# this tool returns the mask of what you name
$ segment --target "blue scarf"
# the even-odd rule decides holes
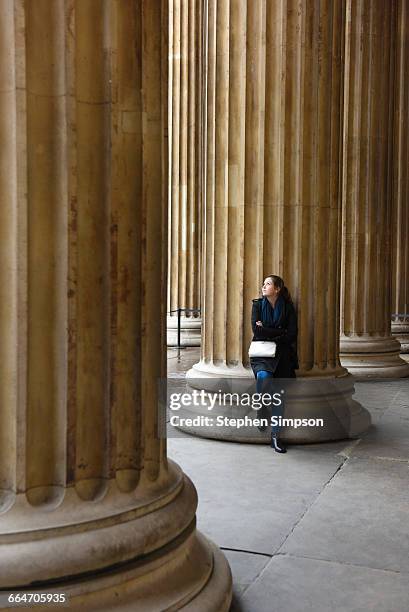
[[[263,324],[270,327],[278,327],[278,325],[283,313],[285,301],[283,297],[279,296],[276,301],[274,309],[271,305],[267,298],[265,297],[262,298],[261,308],[262,320]]]

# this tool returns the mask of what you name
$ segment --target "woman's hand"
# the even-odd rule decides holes
[[[262,321],[256,321],[256,325],[260,327],[261,327],[263,326]]]

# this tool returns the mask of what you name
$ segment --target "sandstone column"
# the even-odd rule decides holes
[[[396,92],[394,119],[393,183],[392,249],[392,334],[397,338],[401,345],[401,357],[409,362],[409,245],[408,241],[409,231],[409,179],[408,175],[409,159],[409,119],[408,115],[409,99],[409,28],[408,24],[409,16],[409,8],[406,0],[401,0],[398,4],[397,37]]]
[[[0,380],[1,423],[0,432],[0,512],[6,510],[13,503],[16,484],[16,465],[17,461],[16,428],[18,393],[18,354],[17,345],[18,321],[17,270],[18,266],[17,221],[17,162],[16,83],[14,49],[14,30],[13,3],[9,1],[1,6],[0,13],[0,191],[1,198],[0,217],[0,332],[1,339]]]
[[[378,0],[347,0],[346,40],[345,51],[346,58],[344,91],[343,212],[343,244],[341,316],[341,362],[355,376],[365,378],[403,377],[409,375],[409,366],[399,357],[400,345],[391,334],[391,218],[393,127],[392,121],[394,76],[395,3]]]
[[[187,374],[192,385],[212,388],[212,382],[219,377],[241,378],[252,377],[247,353],[252,334],[250,322],[252,299],[258,296],[264,276],[273,273],[282,276],[293,295],[298,312],[300,369],[299,378],[287,403],[286,416],[323,417],[326,422],[323,429],[305,427],[285,432],[285,439],[301,441],[333,439],[357,435],[369,425],[369,415],[352,399],[353,385],[347,371],[340,366],[338,354],[341,179],[340,175],[341,93],[341,62],[344,3],[312,0],[277,2],[208,1],[206,5],[207,26],[206,71],[206,98],[204,276],[204,331],[201,360]],[[203,435],[246,440],[246,435],[232,431],[216,429]],[[254,441],[264,441],[266,436],[260,434]],[[328,390],[324,400],[323,386]]]
[[[201,209],[201,176],[202,74],[201,60],[202,46],[202,3],[194,0],[170,0],[169,37],[169,177],[169,262],[168,285],[168,310],[171,314],[167,317],[167,345],[172,346],[177,345],[178,308],[200,309],[200,287]],[[201,317],[198,312],[181,312],[181,343],[186,346],[199,346],[201,341]]]
[[[0,7],[0,191],[1,195],[0,326],[2,333],[0,443],[0,583],[2,590],[65,592],[71,610],[186,610],[191,611],[228,610],[230,602],[230,577],[227,564],[218,549],[195,530],[196,492],[191,482],[166,455],[166,441],[158,438],[158,378],[165,375],[167,141],[165,137],[167,58],[167,3],[126,0],[1,0]]]

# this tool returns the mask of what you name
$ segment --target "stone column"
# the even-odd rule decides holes
[[[286,429],[282,437],[294,441],[317,441],[355,436],[369,425],[369,414],[352,399],[353,385],[347,371],[339,364],[338,349],[339,326],[340,218],[341,189],[340,164],[341,105],[341,62],[344,3],[331,1],[273,2],[220,1],[208,0],[206,4],[207,35],[206,62],[206,98],[204,276],[204,330],[201,359],[187,374],[192,385],[210,388],[216,378],[252,378],[247,353],[252,334],[250,322],[252,299],[258,296],[264,276],[273,273],[282,276],[293,295],[298,312],[300,369],[299,380],[287,402],[286,417],[324,417],[325,428]],[[266,434],[249,438],[240,431],[207,428],[203,435],[253,441],[266,441]],[[330,388],[331,402],[324,400],[322,386]]]
[[[18,304],[17,285],[18,265],[17,205],[17,161],[16,82],[14,48],[14,29],[13,4],[11,0],[0,6],[0,190],[1,203],[0,210],[0,334],[1,338],[0,383],[1,426],[0,431],[0,512],[8,509],[13,502],[16,485],[17,447],[16,442],[16,419],[18,408]]]
[[[200,281],[201,263],[200,259],[201,239],[201,179],[202,71],[201,57],[202,51],[202,3],[191,0],[170,0],[169,39],[169,155],[170,162],[169,173],[169,250],[168,305],[167,332],[167,344],[174,347],[177,343],[178,308],[189,309],[200,309]],[[181,312],[181,343],[185,346],[199,346],[201,341],[201,316],[199,312]]]
[[[218,612],[229,609],[231,582],[228,566],[218,549],[195,530],[196,491],[190,481],[166,455],[166,440],[158,438],[158,377],[165,375],[167,141],[165,136],[167,59],[167,3],[126,0],[1,0],[0,7],[0,187],[1,198],[0,327],[2,335],[0,373],[1,406],[0,425],[0,585],[2,590],[66,593],[71,610],[178,610]]]
[[[392,333],[401,344],[401,357],[409,362],[409,245],[408,241],[409,231],[409,178],[408,174],[409,160],[409,119],[408,115],[409,99],[409,8],[406,0],[399,0],[398,5],[397,34],[396,94],[394,118],[393,185],[392,230]]]
[[[409,366],[399,356],[400,344],[391,334],[391,218],[393,126],[395,15],[395,3],[378,0],[347,0],[344,98],[343,205],[343,247],[341,313],[341,362],[354,376],[362,378],[395,378],[409,375]]]

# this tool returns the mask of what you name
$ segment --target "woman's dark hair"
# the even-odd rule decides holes
[[[290,293],[287,287],[286,287],[282,278],[278,276],[273,274],[270,274],[265,277],[272,279],[273,283],[275,287],[280,289],[280,294],[284,299],[287,303],[292,303],[292,298]]]

